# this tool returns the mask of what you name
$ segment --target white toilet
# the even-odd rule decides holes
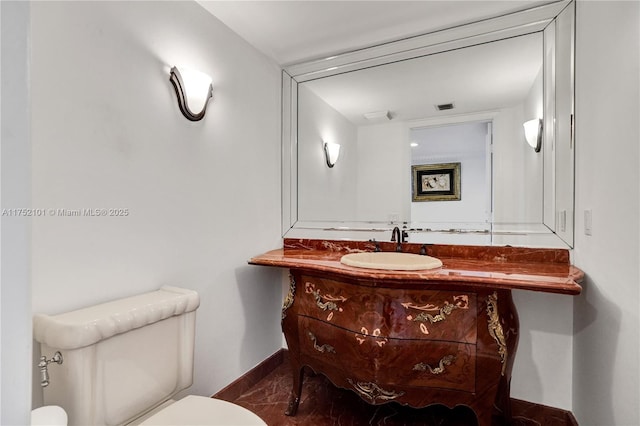
[[[60,406],[44,406],[32,410],[30,426],[68,426],[68,420],[66,412]]]
[[[195,291],[174,287],[162,287],[160,290],[54,316],[34,315],[34,337],[41,345],[41,353],[50,359],[58,350],[64,359],[61,365],[53,364],[48,365],[49,385],[44,390],[44,404],[61,406],[66,411],[70,425],[222,425],[226,426],[241,425],[254,426],[267,424],[256,415],[241,407],[228,402],[200,396],[188,396],[177,401],[171,399],[179,392],[189,387],[193,381],[193,368],[195,325],[195,312],[199,305],[199,296]]]

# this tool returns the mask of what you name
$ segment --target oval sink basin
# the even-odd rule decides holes
[[[438,268],[442,266],[442,262],[438,259],[433,257],[409,253],[389,252],[363,252],[359,253],[353,253],[344,255],[340,260],[343,264],[356,267],[372,269],[397,270],[421,270]]]

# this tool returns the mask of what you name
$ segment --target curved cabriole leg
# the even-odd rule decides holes
[[[472,408],[476,416],[478,426],[493,426],[494,410],[494,406],[490,401],[484,400],[485,401],[480,401]]]
[[[510,388],[510,381],[503,378],[500,383],[495,405],[496,410],[505,424],[509,425],[512,424],[512,413],[511,409]]]
[[[290,416],[295,416],[299,405],[301,395],[304,372],[303,368],[294,368],[293,375],[293,384],[289,399],[287,408],[285,411],[285,415]]]
[[[492,426],[493,417],[490,410],[488,410],[481,413],[476,414],[478,422],[478,426]]]
[[[295,416],[299,405],[300,397],[295,395],[293,391],[292,391],[290,395],[290,396],[287,408],[285,411],[285,415],[288,416]]]

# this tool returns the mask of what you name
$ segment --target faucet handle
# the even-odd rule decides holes
[[[420,255],[427,255],[428,253],[428,247],[432,246],[434,244],[423,244],[420,249]]]
[[[369,242],[371,242],[375,244],[374,252],[379,252],[381,251],[379,242],[378,242],[374,239],[370,239]]]

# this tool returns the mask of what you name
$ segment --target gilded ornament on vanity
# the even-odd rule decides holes
[[[437,322],[444,321],[454,310],[459,308],[458,307],[447,302],[445,302],[445,305],[439,309],[439,313],[435,315],[432,315],[428,313],[424,312],[419,313],[412,321],[428,322],[432,324]]]
[[[343,308],[339,307],[336,302],[344,302],[348,299],[342,296],[340,297],[336,297],[329,294],[322,295],[319,289],[316,289],[314,284],[310,282],[305,282],[305,292],[312,295],[315,299],[316,305],[319,308],[323,311],[335,311],[342,312]],[[333,317],[333,312],[330,312],[326,320],[330,322]]]
[[[420,306],[410,302],[400,303],[404,308],[408,310],[410,309],[422,311],[414,317],[413,315],[408,315],[406,319],[423,323],[429,322],[431,324],[443,321],[456,309],[468,309],[468,296],[466,295],[453,296],[453,303],[445,302],[444,306],[440,307],[432,304],[428,304]],[[420,329],[423,334],[430,334],[425,324],[420,324]],[[428,312],[438,312],[434,315]]]
[[[295,282],[293,275],[289,275],[290,283],[289,290],[287,295],[283,303],[283,305],[281,319],[284,319],[286,316],[286,312],[288,308],[292,305],[294,301],[296,285]]]
[[[326,344],[320,345],[318,345],[316,336],[312,333],[311,332],[307,332],[310,339],[313,343],[314,347],[315,350],[321,353],[336,353],[335,348],[330,345]]]
[[[403,391],[397,392],[383,389],[376,384],[371,382],[355,382],[349,378],[348,381],[360,395],[368,399],[375,404],[376,400],[387,401],[391,401],[405,394]]]
[[[501,358],[502,368],[501,375],[505,374],[507,354],[508,356],[506,341],[500,319],[497,303],[498,297],[496,291],[494,293],[488,296],[487,300],[488,328],[489,334],[491,335],[498,345],[498,352]]]
[[[431,367],[429,364],[421,363],[416,364],[413,368],[414,371],[429,371],[432,375],[437,375],[441,374],[445,372],[446,366],[450,366],[457,358],[453,355],[445,355],[439,362],[437,367]]]

